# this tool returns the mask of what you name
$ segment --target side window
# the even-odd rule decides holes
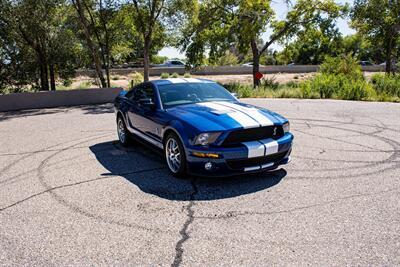
[[[184,65],[179,61],[172,61],[171,63],[174,65]]]
[[[151,85],[149,84],[143,84],[134,89],[135,93],[134,91],[133,101],[138,101],[142,99],[151,99],[154,104],[155,102],[155,98],[154,91]]]
[[[125,97],[131,100],[133,100],[133,99],[135,88],[132,89],[126,93]]]

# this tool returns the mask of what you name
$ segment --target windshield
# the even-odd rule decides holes
[[[212,101],[236,101],[236,99],[223,87],[216,83],[177,83],[175,84],[159,85],[158,87],[162,103],[164,108],[170,108],[179,105],[189,104]]]

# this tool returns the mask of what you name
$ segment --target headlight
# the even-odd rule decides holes
[[[284,123],[282,127],[283,127],[284,134],[285,133],[286,133],[290,131],[290,124],[291,123],[288,122]]]
[[[209,144],[215,142],[217,138],[218,138],[221,133],[201,133],[196,137],[194,145],[202,145],[204,146]]]

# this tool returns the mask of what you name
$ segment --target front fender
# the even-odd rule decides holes
[[[194,138],[197,134],[197,130],[188,124],[182,122],[178,120],[173,120],[164,128],[163,133],[163,140],[165,137],[165,133],[166,133],[170,130],[171,130],[177,134],[181,140],[182,144],[186,147],[190,146],[190,145]]]

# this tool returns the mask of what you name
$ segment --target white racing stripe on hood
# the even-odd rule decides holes
[[[260,125],[265,126],[270,126],[275,124],[267,117],[258,110],[255,108],[244,107],[244,106],[237,104],[229,102],[216,102],[222,105],[230,107],[246,114],[251,117],[259,123]]]
[[[232,108],[215,103],[211,102],[206,102],[204,103],[198,103],[198,105],[204,106],[214,110],[218,111],[219,114],[225,114],[230,117],[234,120],[244,128],[249,128],[258,127],[259,123],[250,117],[243,113]]]

